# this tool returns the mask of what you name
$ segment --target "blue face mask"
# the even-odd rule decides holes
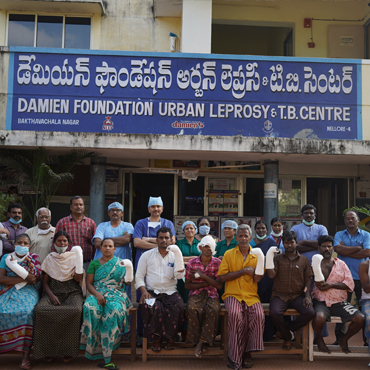
[[[259,236],[257,233],[256,235],[257,239],[262,240],[266,238],[268,236],[266,234],[262,236]]]
[[[315,220],[313,220],[310,222],[308,222],[304,220],[301,221],[307,226],[312,226],[315,222]]]
[[[27,247],[23,247],[19,245],[16,245],[15,248],[15,253],[19,256],[23,256],[25,255],[29,252],[29,248]]]
[[[199,232],[200,234],[205,236],[209,234],[210,230],[210,227],[206,225],[203,225],[199,227]]]
[[[17,221],[12,218],[10,218],[9,221],[13,224],[18,224],[22,222],[22,217],[21,219]]]

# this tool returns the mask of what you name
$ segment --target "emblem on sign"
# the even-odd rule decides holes
[[[273,129],[272,126],[272,122],[270,120],[266,120],[264,123],[264,126],[263,131],[266,133],[271,133]]]
[[[113,121],[112,121],[110,116],[107,116],[104,122],[103,123],[102,129],[108,131],[112,130],[114,126]]]

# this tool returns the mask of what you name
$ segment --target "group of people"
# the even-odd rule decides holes
[[[60,356],[67,363],[83,349],[88,359],[105,359],[97,366],[108,369],[118,368],[111,360],[112,353],[120,344],[122,335],[130,332],[129,310],[132,305],[130,284],[134,279],[134,266],[136,296],[139,303],[138,334],[150,340],[153,352],[173,349],[176,338],[180,332],[186,342],[194,346],[195,357],[201,357],[213,343],[218,332],[220,303],[224,302],[228,315],[228,368],[236,370],[253,367],[252,352],[264,350],[264,342],[275,336],[283,341],[283,349],[290,350],[294,333],[312,320],[319,351],[331,353],[323,338],[328,335],[324,325],[332,315],[342,317],[342,324],[336,328],[337,342],[345,353],[349,352],[348,339],[365,328],[364,343],[370,336],[370,234],[358,228],[359,218],[355,211],[349,210],[343,215],[346,229],[331,237],[324,226],[315,223],[317,211],[313,204],[302,207],[302,223],[294,226],[290,231],[283,231],[283,221],[277,217],[271,220],[271,234],[267,235],[268,226],[263,219],[256,222],[254,239],[250,226],[227,219],[221,226],[225,239],[221,241],[211,233],[210,219],[202,216],[197,222],[187,221],[182,224],[185,237],[177,241],[173,223],[161,217],[163,205],[161,197],[150,197],[148,205],[149,217],[138,221],[135,226],[122,220],[124,207],[116,201],[108,206],[109,221],[96,226],[95,222],[84,215],[84,200],[78,195],[70,200],[71,214],[58,221],[55,228],[51,226],[51,211],[44,207],[36,212],[37,226],[28,230],[22,226],[22,206],[15,202],[8,207],[9,220],[0,226],[0,353],[15,350],[23,352],[21,368],[30,369],[30,351],[32,346],[35,359],[44,359],[49,362]],[[301,313],[295,320],[286,320],[283,314],[290,307]],[[270,315],[265,319],[262,303],[270,303]],[[353,290],[356,296],[359,310],[350,304]],[[137,250],[133,268],[130,241]],[[338,257],[333,257],[334,250]]]

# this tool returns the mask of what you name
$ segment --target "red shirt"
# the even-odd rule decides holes
[[[61,219],[57,223],[54,236],[58,231],[63,231],[67,232],[71,240],[71,244],[68,246],[67,251],[70,251],[73,246],[80,246],[83,251],[83,256],[84,262],[91,261],[94,255],[94,248],[92,244],[92,239],[95,234],[96,230],[96,225],[94,221],[88,217],[84,216],[80,222],[74,220],[71,213],[71,215]],[[51,251],[55,253],[54,242],[51,247]]]
[[[196,270],[202,271],[205,275],[217,280],[219,279],[218,274],[219,267],[221,263],[221,260],[213,256],[211,260],[208,264],[205,269],[203,264],[200,260],[200,255],[190,260],[187,265],[186,268],[185,278],[189,279],[194,283],[200,283],[205,281],[200,278],[191,280],[190,277],[190,273]],[[219,298],[216,287],[207,286],[209,287],[192,290],[189,291],[189,296],[193,295],[197,295],[204,290],[208,291],[208,297],[211,298],[217,299]]]

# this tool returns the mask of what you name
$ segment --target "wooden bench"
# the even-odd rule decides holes
[[[351,353],[346,354],[341,351],[341,347],[338,345],[327,345],[331,352],[331,354],[318,351],[317,349],[317,345],[314,345],[314,331],[312,325],[312,320],[309,326],[309,361],[314,361],[314,356],[319,357],[327,357],[325,356],[338,357],[369,357],[368,347],[362,346],[350,346]],[[332,323],[342,323],[341,318],[332,315],[331,320]]]
[[[308,356],[308,341],[309,329],[307,324],[302,331],[302,339],[300,330],[296,334],[296,340],[295,349],[287,350],[282,350],[282,343],[264,343],[265,348],[263,351],[255,352],[252,355],[274,354],[297,355],[302,355],[302,360],[307,362]],[[147,362],[147,355],[175,355],[180,356],[187,355],[194,356],[194,346],[184,343],[175,343],[175,350],[167,350],[163,349],[159,352],[155,352],[148,348],[148,338],[143,338],[142,358],[142,362]],[[225,362],[228,358],[228,346],[227,323],[227,311],[222,303],[220,312],[221,324],[221,341],[219,347],[209,347],[208,351],[201,356],[207,356],[222,355]],[[291,309],[289,309],[283,314],[287,316],[299,315],[298,311]],[[269,303],[264,303],[263,306],[265,316],[268,316],[270,312],[269,307]]]
[[[139,303],[133,302],[133,307],[129,309],[129,315],[132,315],[131,336],[131,338],[130,343],[126,343],[122,344],[121,345],[120,347],[113,351],[113,354],[128,354],[132,357],[130,357],[131,362],[134,362],[136,359],[136,353],[137,319],[137,315],[138,307]],[[6,354],[18,354],[19,356],[20,352],[18,351],[8,351],[10,352],[6,352]],[[85,354],[85,350],[79,350],[79,355],[83,355]],[[31,353],[32,355],[32,351],[31,349]]]
[[[142,355],[142,362],[147,362],[147,355],[172,355],[181,356],[185,355],[194,356],[194,350],[195,350],[193,345],[181,342],[177,342],[174,344],[175,348],[174,350],[167,350],[163,348],[160,352],[155,352],[148,348],[148,343],[149,343],[147,338],[143,338]],[[201,355],[203,356],[209,356],[222,355],[225,362],[228,357],[227,320],[227,312],[222,303],[221,308],[219,314],[221,321],[221,340],[219,346],[208,347],[208,351]]]

